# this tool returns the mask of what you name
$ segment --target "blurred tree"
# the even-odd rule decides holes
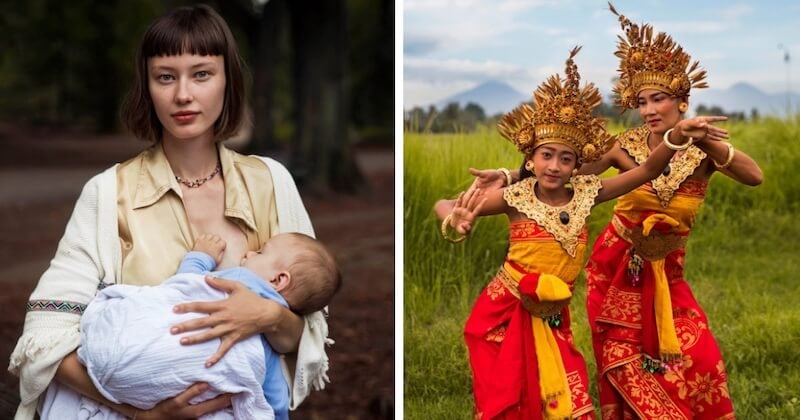
[[[328,186],[340,191],[356,191],[363,183],[348,137],[348,122],[350,118],[349,96],[345,76],[348,54],[346,4],[344,0],[327,0],[323,2],[312,0],[293,0],[289,3],[294,51],[294,63],[295,135],[291,147],[290,169],[301,184],[310,184],[315,187]],[[317,13],[309,13],[312,9]]]
[[[24,2],[3,1],[0,5],[0,25],[4,34],[0,56],[0,112],[17,122],[64,127],[73,126],[108,131],[117,127],[117,111],[119,102],[129,79],[132,47],[138,40],[134,36],[141,33],[149,20],[161,11],[161,2],[154,0],[145,0],[134,4],[119,0],[110,0],[98,3],[90,1],[56,2],[44,0],[32,0]]]

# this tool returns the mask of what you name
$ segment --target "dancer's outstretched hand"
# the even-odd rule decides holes
[[[482,190],[473,186],[465,192],[460,193],[457,199],[454,207],[451,213],[450,226],[454,228],[458,233],[466,235],[469,234],[473,226],[474,222],[480,214],[481,209],[487,200],[483,195]]]
[[[730,138],[728,130],[713,125],[713,123],[727,120],[728,118],[724,116],[700,116],[682,120],[675,127],[680,129],[680,134],[685,137],[692,137],[695,142],[706,140],[717,141],[725,140]]]
[[[494,169],[485,169],[481,170],[474,168],[469,168],[469,173],[476,178],[470,188],[477,188],[485,191],[489,191],[502,188],[505,186],[506,181],[506,177],[501,171]]]

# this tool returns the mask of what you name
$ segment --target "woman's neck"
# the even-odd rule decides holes
[[[539,201],[540,201],[551,206],[559,207],[569,203],[572,197],[571,190],[563,186],[556,189],[549,189],[543,188],[537,183],[534,188],[534,193]]]
[[[663,140],[663,135],[655,134],[657,133],[650,132],[647,141],[649,150],[651,151],[658,147],[658,145],[660,145]]]
[[[164,152],[174,174],[185,179],[199,179],[208,176],[216,167],[218,163],[218,153],[216,143],[211,140],[195,139],[189,140],[171,139],[165,138],[162,142]]]

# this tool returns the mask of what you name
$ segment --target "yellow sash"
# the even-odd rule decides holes
[[[567,380],[567,376],[558,346],[549,323],[543,318],[531,315],[532,334],[534,338],[539,374],[540,390],[546,419],[560,419],[567,418],[571,415],[572,409],[571,396]],[[572,295],[568,285],[562,280],[556,276],[548,274],[540,274],[536,290],[536,295],[541,302],[567,301]],[[507,263],[503,267],[516,284],[506,286],[518,297],[517,285],[522,277],[526,274],[517,270],[511,264]]]

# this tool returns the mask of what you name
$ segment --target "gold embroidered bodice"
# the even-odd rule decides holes
[[[675,231],[682,232],[690,231],[702,204],[704,200],[708,182],[699,180],[687,180],[674,192],[674,196],[669,202],[667,207],[663,207],[656,190],[650,184],[645,184],[626,194],[619,197],[614,208],[615,214],[636,225],[640,225],[644,219],[655,213],[661,213],[666,214],[681,224]]]
[[[554,237],[570,257],[575,257],[579,236],[586,227],[585,223],[601,187],[600,179],[596,175],[573,176],[573,196],[569,203],[563,206],[552,206],[542,202],[536,197],[534,190],[536,183],[536,179],[531,177],[510,186],[504,191],[503,196],[506,203],[536,223]],[[562,213],[566,213],[567,219],[565,224]]]
[[[695,170],[706,156],[706,153],[695,146],[690,146],[684,154],[670,162],[670,172],[666,175],[662,174],[650,182],[660,201],[661,207],[666,208],[676,191],[681,185]],[[650,153],[648,142],[650,131],[646,125],[625,131],[617,137],[618,143],[630,156],[634,158],[637,164],[642,165],[647,159]]]

